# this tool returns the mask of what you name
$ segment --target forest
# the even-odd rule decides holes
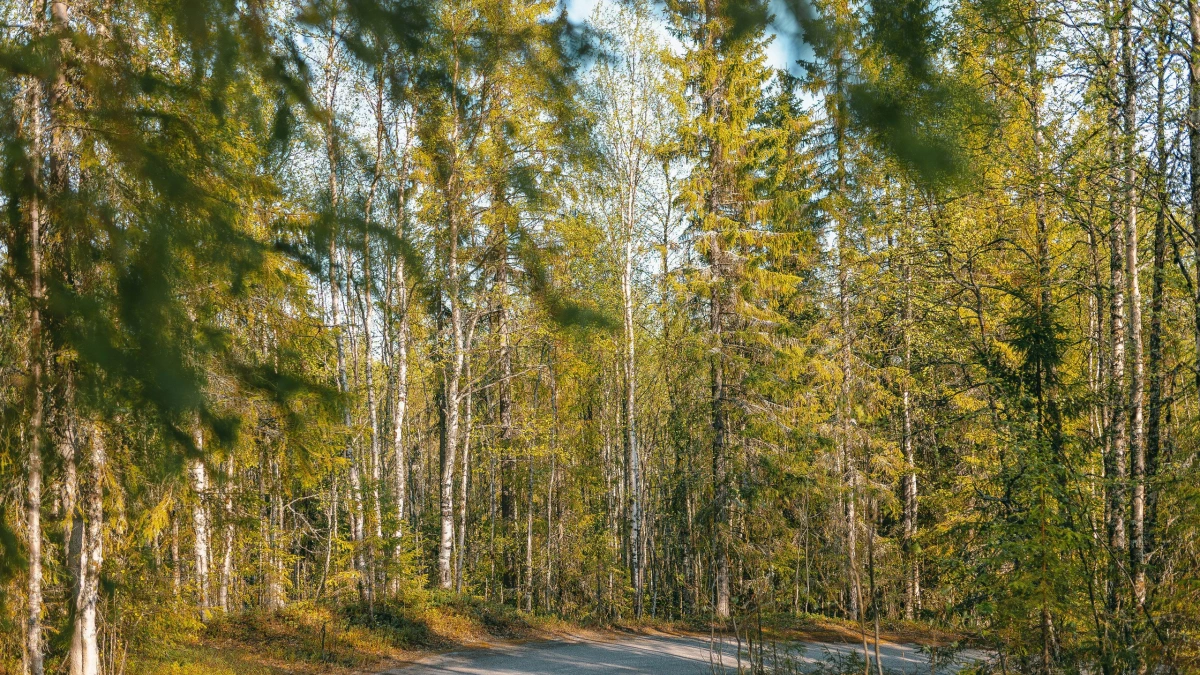
[[[140,648],[195,636],[226,617],[322,606],[351,622],[384,623],[412,605],[458,599],[581,623],[688,621],[707,626],[820,617],[858,627],[927,626],[965,636],[997,656],[1003,673],[1183,673],[1200,671],[1200,7],[1198,0],[608,0],[586,4],[553,0],[0,0],[0,673],[123,675]]]

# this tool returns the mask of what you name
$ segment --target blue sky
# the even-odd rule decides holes
[[[778,37],[768,46],[767,57],[769,65],[778,68],[786,68],[795,74],[798,69],[795,64],[796,57],[791,56],[787,36]],[[612,2],[616,0],[566,0],[568,15],[573,21],[584,21],[588,19],[598,4]],[[783,13],[776,12],[777,16]]]

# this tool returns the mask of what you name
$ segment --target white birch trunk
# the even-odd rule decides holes
[[[904,565],[906,595],[904,613],[905,619],[913,621],[919,608],[920,589],[918,560],[915,550],[918,510],[918,483],[913,434],[911,394],[910,388],[912,375],[911,364],[912,280],[911,265],[906,265],[904,272],[905,294],[904,319],[904,360],[905,372],[902,396],[903,414],[903,453],[906,465],[906,472],[903,479],[903,527],[905,556]]]
[[[452,359],[445,375],[446,438],[444,452],[441,463],[440,492],[440,533],[438,557],[439,586],[444,589],[451,589],[453,581],[451,560],[454,541],[454,479],[459,429],[459,402],[460,380],[464,362],[463,329],[460,303],[458,298],[457,223],[451,217],[448,275],[450,280],[448,290],[451,320]]]
[[[378,542],[383,537],[380,489],[382,482],[382,469],[381,440],[379,436],[379,419],[374,387],[372,321],[373,311],[371,256],[369,234],[363,233],[363,309],[364,369],[368,409],[370,451],[371,455],[371,487],[375,537]],[[376,144],[373,177],[369,189],[364,209],[365,220],[369,224],[373,218],[373,206],[381,173],[385,128],[384,124],[383,97],[384,83],[379,79],[376,89],[375,109],[376,123]]]
[[[1144,398],[1145,364],[1143,347],[1141,298],[1138,269],[1137,192],[1137,165],[1136,138],[1138,133],[1136,115],[1136,48],[1131,24],[1133,11],[1132,0],[1126,0],[1122,10],[1122,49],[1124,76],[1123,127],[1123,150],[1124,158],[1126,276],[1129,310],[1129,330],[1132,365],[1130,376],[1130,455],[1133,483],[1131,518],[1131,556],[1135,602],[1139,607],[1145,602],[1145,554],[1144,547],[1145,467]]]
[[[466,529],[468,514],[468,504],[469,484],[471,471],[470,458],[470,447],[473,422],[472,405],[472,393],[468,390],[464,401],[465,415],[465,426],[463,435],[462,468],[459,496],[459,507],[460,515],[457,536],[457,557],[455,569],[455,589],[457,593],[462,593],[465,558]],[[468,356],[465,360],[465,380],[470,387],[471,377],[471,370],[470,359]]]
[[[396,387],[393,411],[393,449],[395,456],[395,482],[397,517],[397,522],[395,535],[398,541],[395,551],[397,559],[401,554],[401,544],[406,514],[406,500],[408,488],[408,460],[405,446],[404,429],[408,395],[408,346],[407,293],[404,258],[400,256],[397,266],[396,282],[398,289],[398,301],[401,318],[396,338],[395,375]]]
[[[196,459],[189,462],[189,468],[195,500],[193,511],[195,574],[200,609],[203,617],[207,618],[207,610],[211,607],[209,563],[210,557],[210,522],[207,504],[209,486],[206,468],[202,460]],[[203,432],[197,428],[195,435],[195,441],[198,449],[203,453]]]
[[[180,596],[182,581],[181,577],[182,569],[182,561],[179,548],[178,515],[173,508],[170,516],[171,524],[171,535],[170,548],[172,567],[172,578],[173,592],[176,598]]]
[[[636,421],[636,370],[632,283],[634,247],[635,194],[637,187],[636,171],[631,163],[627,188],[627,204],[624,215],[624,257],[622,275],[622,290],[625,342],[624,375],[626,383],[625,411],[625,435],[628,488],[630,502],[629,527],[630,568],[634,593],[634,611],[637,618],[642,616],[643,570],[641,556],[642,538],[641,527],[642,515],[640,469],[640,456],[637,444]]]
[[[229,604],[229,593],[231,580],[233,573],[233,552],[235,532],[233,502],[234,460],[232,456],[227,460],[226,471],[226,483],[223,493],[223,501],[225,521],[224,536],[224,553],[222,563],[222,571],[219,590],[219,605],[223,612],[228,613],[230,609]]]
[[[76,599],[76,623],[75,630],[78,635],[78,652],[74,642],[70,656],[70,672],[74,675],[99,675],[101,671],[101,660],[98,640],[99,582],[103,559],[103,489],[106,455],[100,428],[93,424],[90,431],[90,450],[91,478],[88,482],[84,507],[85,524],[81,557],[81,578]]]

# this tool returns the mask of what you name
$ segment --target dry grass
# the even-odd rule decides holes
[[[256,612],[212,620],[198,637],[184,644],[146,646],[133,655],[129,675],[348,675],[352,673],[374,673],[411,661],[425,652],[467,645],[481,646],[495,640],[525,640],[551,636],[555,621],[531,618],[510,608],[495,607],[470,599],[440,599],[434,596],[426,602],[386,604],[375,608],[373,615],[360,606],[335,609],[328,606],[303,603],[275,612]]]
[[[497,642],[516,642],[563,637],[613,638],[625,633],[709,636],[712,627],[705,621],[626,620],[614,624],[583,627],[560,618],[527,614],[509,607],[491,605],[476,599],[433,594],[408,601],[390,601],[374,608],[373,614],[360,606],[341,607],[303,603],[275,612],[256,612],[212,620],[194,640],[174,645],[147,645],[132,656],[129,675],[342,675],[377,673],[414,660],[425,653],[468,646],[485,647]],[[857,643],[862,640],[857,624],[813,616],[763,615],[763,638],[783,643],[796,640]],[[881,640],[935,645],[948,643],[957,637],[915,624],[906,624],[881,633]],[[717,633],[731,634],[732,624]]]
[[[797,616],[790,614],[762,615],[762,632],[765,639],[777,641],[810,641],[834,643],[860,643],[862,639],[859,623],[816,615],[805,615]],[[641,634],[669,634],[707,636],[714,631],[718,634],[733,634],[734,624],[730,622],[714,625],[701,618],[678,621],[667,621],[645,618],[641,620],[625,620],[614,623],[613,629]],[[938,646],[961,640],[962,636],[934,629],[912,621],[881,628],[880,642],[903,643],[912,643]],[[873,641],[873,627],[869,623],[866,627],[868,639]],[[738,630],[744,632],[747,627],[738,624]]]

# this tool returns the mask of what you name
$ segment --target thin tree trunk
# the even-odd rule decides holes
[[[1128,479],[1127,461],[1129,416],[1126,404],[1128,398],[1126,387],[1126,311],[1125,248],[1126,242],[1125,217],[1117,215],[1120,199],[1114,195],[1111,199],[1113,206],[1113,226],[1110,234],[1111,336],[1110,378],[1109,383],[1111,453],[1107,468],[1110,546],[1113,552],[1109,583],[1109,612],[1115,617],[1120,611],[1119,590],[1121,585],[1122,566],[1127,550],[1127,531],[1125,517],[1125,485]],[[1109,33],[1110,53],[1110,89],[1115,96],[1117,92],[1117,31],[1115,25]],[[1110,155],[1115,164],[1121,161],[1117,138],[1112,138]],[[1112,188],[1116,193],[1123,178],[1113,175]],[[1112,129],[1119,129],[1118,111],[1114,111]]]
[[[499,258],[495,284],[499,290],[498,296],[499,304],[497,315],[499,337],[500,381],[498,389],[498,410],[500,427],[499,464],[497,475],[499,483],[501,527],[501,539],[503,543],[511,527],[515,528],[515,480],[509,480],[508,467],[513,461],[513,446],[516,440],[513,413],[512,381],[513,377],[513,353],[508,281],[508,235],[503,220],[500,225]],[[500,555],[504,558],[499,591],[501,602],[509,582],[513,582],[515,588],[516,566],[511,553],[502,543]]]
[[[179,515],[173,508],[170,516],[171,524],[171,535],[170,548],[172,564],[172,577],[173,591],[176,598],[180,596],[182,581],[182,561],[179,546],[179,533],[178,529]]]
[[[1136,57],[1133,31],[1131,26],[1133,10],[1132,0],[1125,0],[1122,10],[1121,32],[1124,77],[1123,128],[1124,133],[1123,144],[1124,160],[1126,275],[1129,309],[1129,331],[1132,354],[1130,385],[1130,454],[1133,484],[1131,516],[1131,563],[1134,587],[1134,602],[1140,607],[1145,601],[1145,570],[1144,527],[1145,491],[1144,387],[1145,364],[1143,351],[1141,298],[1138,269],[1138,259],[1136,138],[1137,134],[1136,107]]]
[[[641,529],[642,516],[640,462],[636,429],[636,369],[632,277],[633,273],[636,171],[631,162],[630,174],[627,187],[628,194],[624,217],[624,257],[622,275],[622,294],[624,314],[624,335],[625,339],[624,372],[626,395],[624,403],[626,460],[630,506],[629,523],[629,542],[631,579],[634,592],[634,612],[636,617],[642,617],[643,575],[643,565],[640,557],[642,536]]]
[[[534,507],[535,471],[534,458],[531,449],[527,455],[528,471],[528,489],[526,515],[525,568],[525,595],[524,599],[526,611],[532,611],[533,587],[533,539]]]
[[[207,618],[210,606],[210,577],[209,573],[210,547],[210,522],[207,504],[209,486],[207,472],[204,462],[200,459],[193,459],[189,464],[189,469],[195,501],[192,512],[193,519],[194,539],[195,576],[201,616]],[[203,432],[198,426],[194,433],[195,443],[198,451],[203,455],[204,445]]]
[[[880,635],[880,613],[875,578],[875,539],[878,520],[878,506],[872,501],[870,508],[871,524],[868,534],[868,559],[869,589],[871,600],[871,609],[873,616],[873,646],[877,675],[884,675],[879,647]]]
[[[42,618],[43,587],[41,507],[43,475],[42,441],[44,417],[43,369],[41,308],[42,302],[42,206],[39,195],[41,163],[42,107],[42,84],[35,81],[30,86],[30,172],[34,187],[28,205],[29,229],[30,299],[30,315],[28,335],[29,420],[24,439],[27,446],[26,471],[26,532],[28,548],[28,587],[26,629],[26,668],[30,675],[44,675],[44,663]]]
[[[438,552],[438,571],[439,587],[450,590],[453,582],[452,555],[454,543],[454,480],[458,439],[458,365],[461,352],[461,330],[456,328],[459,322],[457,301],[452,299],[451,339],[454,355],[443,376],[444,437],[440,461],[440,534]],[[458,274],[455,268],[452,273]]]
[[[465,413],[465,427],[463,437],[462,464],[462,471],[460,485],[459,509],[460,513],[457,537],[457,557],[455,569],[455,591],[461,594],[463,586],[467,521],[468,517],[468,500],[471,474],[470,449],[473,422],[472,399],[472,393],[469,389],[466,395],[464,403]],[[472,379],[470,359],[468,355],[465,365],[465,381],[470,385]]]
[[[398,559],[402,550],[400,541],[403,535],[403,526],[406,515],[406,501],[408,489],[408,459],[405,444],[404,429],[408,398],[408,303],[405,273],[405,262],[403,256],[399,256],[397,262],[396,281],[398,292],[398,301],[401,317],[396,337],[395,376],[395,399],[393,409],[393,448],[395,456],[395,482],[397,517],[396,534],[397,542],[395,554]]]
[[[493,446],[489,462],[489,569],[489,575],[485,585],[485,600],[491,600],[491,592],[496,580],[496,563],[497,553],[495,540],[497,511],[497,470],[496,451]]]
[[[705,234],[709,239],[709,310],[711,350],[711,397],[713,509],[712,524],[715,569],[714,590],[715,614],[720,618],[729,618],[730,612],[729,548],[731,543],[729,531],[728,438],[726,403],[725,322],[725,262],[720,233],[714,230]],[[705,196],[705,210],[711,214],[719,214],[724,206],[716,185],[726,170],[722,139],[710,137],[705,139],[712,183]],[[718,84],[708,85],[702,96],[702,115],[714,127],[722,114],[726,92]],[[715,49],[717,36],[715,8],[707,2],[704,7],[704,20],[707,26],[703,32],[704,48]]]
[[[364,345],[364,374],[367,398],[371,463],[371,490],[375,540],[380,541],[383,537],[380,489],[382,482],[382,453],[379,435],[379,418],[374,385],[373,350],[373,291],[369,229],[364,229],[362,248],[363,259],[362,308],[362,326]],[[385,130],[383,104],[384,85],[381,70],[376,85],[375,115],[376,119],[376,143],[373,175],[364,206],[364,219],[369,226],[373,220],[373,207],[379,183],[382,177],[382,162]]]
[[[338,499],[337,486],[337,475],[331,476],[329,503],[327,514],[328,531],[326,548],[323,565],[322,574],[317,593],[318,600],[323,596],[331,565],[332,551],[338,528],[337,521],[337,503]]]
[[[91,475],[85,495],[84,514],[86,519],[81,554],[81,579],[76,600],[76,630],[79,634],[78,651],[71,649],[70,672],[74,675],[100,675],[101,665],[98,637],[98,615],[100,574],[103,563],[103,487],[106,457],[100,428],[93,423],[89,425],[89,460]]]
[[[1193,288],[1193,305],[1195,360],[1194,374],[1196,390],[1200,392],[1200,0],[1187,0],[1190,38],[1188,65],[1189,69],[1188,127],[1192,239],[1194,247],[1193,254],[1193,278],[1198,281]]]
[[[380,492],[382,481],[382,467],[381,444],[378,431],[378,408],[375,395],[374,382],[372,325],[373,305],[371,286],[369,247],[368,242],[364,242],[363,324],[365,385],[367,397],[371,469],[371,491],[374,522],[374,535],[378,541],[383,538]]]
[[[524,598],[526,612],[532,612],[534,591],[534,533],[535,487],[535,460],[532,444],[527,449],[527,465],[528,471],[526,517],[525,570],[526,593]],[[531,410],[538,410],[539,406],[541,387],[541,378],[540,374],[534,384]],[[543,363],[549,362],[549,356],[544,356]],[[551,396],[555,393],[551,389]],[[547,537],[551,536],[548,530]]]
[[[905,602],[904,615],[907,620],[914,620],[920,604],[920,588],[918,558],[916,552],[916,538],[918,488],[913,433],[911,400],[912,356],[911,339],[912,317],[912,266],[906,262],[904,270],[905,301],[904,308],[904,360],[905,372],[902,394],[903,416],[903,452],[907,470],[903,480],[903,537],[905,592]]]
[[[438,553],[438,569],[439,587],[449,590],[453,585],[452,554],[454,543],[455,514],[454,507],[454,480],[459,431],[459,405],[460,383],[464,362],[463,332],[459,284],[457,199],[453,194],[454,186],[451,178],[451,185],[447,186],[446,205],[449,214],[446,293],[450,311],[450,324],[451,358],[444,371],[445,442],[441,459],[440,484],[440,535]]]
[[[331,327],[334,332],[339,393],[345,396],[349,391],[343,330],[339,307],[342,294],[338,264],[337,246],[338,230],[336,226],[340,201],[340,192],[337,171],[340,156],[336,124],[336,93],[340,75],[340,64],[337,58],[337,27],[335,23],[330,25],[325,66],[326,102],[328,114],[325,130],[326,156],[328,167],[328,195],[334,230],[330,233],[328,254],[331,315]],[[363,552],[363,519],[362,488],[358,460],[353,445],[351,410],[343,401],[342,407],[343,425],[347,435],[344,456],[348,462],[353,508],[350,515],[351,535],[355,545],[354,561],[359,577],[361,599],[370,601],[370,592]]]
[[[281,554],[282,546],[281,538],[283,533],[283,517],[282,488],[278,461],[272,458],[269,462],[271,481],[268,493],[270,508],[268,515],[269,545],[269,559],[270,569],[267,576],[268,607],[273,610],[282,609],[286,602],[286,594],[283,583],[284,574]],[[373,605],[369,605],[369,610],[373,612]]]
[[[225,521],[224,536],[224,552],[222,564],[222,571],[218,595],[220,608],[225,613],[230,612],[229,599],[230,585],[233,573],[233,551],[235,531],[233,501],[234,459],[231,454],[226,463],[226,483],[222,491]]]
[[[59,452],[63,466],[62,491],[63,532],[66,539],[64,567],[67,571],[70,595],[75,621],[72,626],[70,651],[68,657],[68,672],[72,675],[81,674],[83,648],[82,633],[78,628],[80,590],[84,571],[84,559],[83,552],[85,519],[80,511],[78,470],[80,459],[77,449],[78,432],[73,415],[73,396],[69,382],[64,395],[64,407],[60,414],[60,425]]]
[[[343,422],[346,433],[345,457],[348,461],[350,485],[349,522],[355,547],[354,558],[361,598],[368,605],[369,611],[373,614],[373,579],[366,540],[366,515],[367,509],[363,479],[363,459],[355,440],[354,425],[351,407],[347,402],[342,402]],[[341,391],[348,396],[357,387],[357,352],[353,334],[353,320],[350,295],[351,285],[348,251],[344,251],[345,260],[341,267],[344,274],[331,288],[335,296],[333,304],[339,357],[339,370],[342,378]],[[356,381],[352,384],[348,378],[354,374]],[[347,364],[347,354],[354,360]]]
[[[838,317],[840,337],[839,354],[840,381],[838,415],[840,468],[848,490],[845,505],[847,566],[852,585],[858,586],[857,557],[856,470],[851,431],[853,406],[851,385],[853,372],[850,288],[850,244],[845,204],[839,203],[834,206],[836,224]],[[846,192],[847,173],[846,164],[846,134],[849,115],[842,90],[845,85],[846,74],[842,56],[838,53],[835,64],[835,91],[837,98],[834,110],[835,159],[834,176],[838,199],[843,199]],[[860,612],[859,592],[853,587],[848,594],[848,619],[858,620]]]
[[[865,624],[866,604],[863,600],[862,595],[863,591],[862,587],[861,570],[854,566],[851,570],[851,580],[852,584],[851,591],[856,599],[856,607],[860,607],[864,609],[855,618],[859,625],[859,629],[862,643],[864,662],[864,675],[869,675],[871,663],[871,655],[869,649],[868,639]],[[852,495],[850,503],[855,501]]]
[[[1156,95],[1155,138],[1157,202],[1158,207],[1154,227],[1152,287],[1150,309],[1148,376],[1149,380],[1145,477],[1146,487],[1146,520],[1144,549],[1150,558],[1154,555],[1157,508],[1157,497],[1154,484],[1162,440],[1163,379],[1163,318],[1166,263],[1167,217],[1171,207],[1168,192],[1168,160],[1166,138],[1166,113],[1165,98],[1167,86],[1165,60],[1169,56],[1170,24],[1173,7],[1172,3],[1164,2],[1160,11],[1159,42],[1156,57],[1157,84]]]
[[[554,533],[553,524],[554,494],[556,471],[556,465],[557,443],[552,449],[550,459],[550,470],[547,487],[546,516],[546,532],[545,553],[546,557],[544,599],[544,607],[547,611],[552,609],[551,598],[554,559],[553,550]]]
[[[83,664],[83,634],[79,626],[81,589],[86,566],[84,552],[85,526],[86,520],[81,510],[85,507],[79,503],[79,486],[78,473],[80,460],[85,458],[79,456],[76,445],[78,439],[76,426],[72,418],[71,393],[66,394],[66,407],[62,414],[62,427],[60,443],[60,455],[63,461],[63,490],[64,532],[67,538],[65,567],[70,581],[70,596],[74,618],[71,631],[71,642],[68,655],[68,674],[81,675]]]
[[[442,290],[450,309],[450,338],[451,358],[443,367],[444,442],[442,447],[440,473],[440,534],[438,550],[438,581],[440,589],[451,589],[453,582],[452,556],[455,540],[454,479],[459,433],[460,382],[465,360],[459,260],[460,211],[462,196],[457,164],[461,130],[459,116],[457,86],[451,88],[450,108],[453,112],[449,141],[451,155],[447,160],[447,174],[440,188],[447,220],[446,277]],[[456,54],[452,81],[456,86],[460,80],[460,63]]]

